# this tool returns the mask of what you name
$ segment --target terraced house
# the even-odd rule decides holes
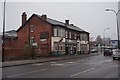
[[[50,18],[48,18],[46,14],[39,16],[41,15],[33,14],[27,21],[27,14],[24,12],[22,15],[22,24],[16,32],[17,32],[17,36],[14,42],[15,47],[12,48],[22,49],[25,45],[26,43],[31,44],[35,46],[39,46],[40,49],[42,53],[42,56],[49,56],[58,54],[61,55],[72,55],[80,53],[80,51],[85,51],[83,52],[88,53],[89,51],[89,33],[81,29],[73,24],[71,24],[70,25],[69,20],[65,20],[65,22],[61,22]],[[21,55],[22,55],[21,51],[14,54]]]

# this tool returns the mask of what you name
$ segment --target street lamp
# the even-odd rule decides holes
[[[105,47],[105,31],[111,28],[107,28],[106,29],[105,28],[103,33],[104,41],[104,49]]]
[[[120,49],[120,45],[119,32],[119,28],[118,24],[119,26],[118,21],[118,15],[120,11],[120,9],[117,13],[115,10],[110,9],[106,9],[106,11],[111,11],[115,13],[116,17],[117,24],[117,28],[118,40],[118,49]]]
[[[2,62],[4,62],[4,57],[5,45],[5,8],[6,0],[4,2],[4,7],[3,11],[4,9],[3,14],[3,32],[2,41],[3,39],[2,44]]]

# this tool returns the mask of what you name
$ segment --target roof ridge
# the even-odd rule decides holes
[[[75,25],[67,24],[66,23],[55,19],[49,18],[47,16],[47,20],[45,20],[51,24],[64,26],[70,29],[72,29],[78,31],[86,32],[88,31],[86,31]],[[41,18],[43,18],[39,15],[37,14],[34,15],[36,15]],[[88,32],[88,33],[89,33],[90,32]]]

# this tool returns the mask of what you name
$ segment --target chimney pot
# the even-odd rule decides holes
[[[74,24],[70,24],[73,26],[74,26]]]
[[[69,24],[69,20],[65,20],[65,22],[68,26]]]
[[[45,20],[47,19],[47,15],[45,14],[44,13],[41,17]]]

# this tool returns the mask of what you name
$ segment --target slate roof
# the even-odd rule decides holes
[[[39,19],[52,25],[54,25],[59,26],[57,25],[68,28],[69,29],[71,29],[77,31],[89,33],[89,32],[86,31],[74,25],[69,24],[68,26],[66,23],[56,20],[49,18],[48,17],[45,21],[40,15],[34,14],[25,22],[26,23],[22,25],[17,31],[19,31],[23,26],[24,25],[34,16],[38,17]]]
[[[47,21],[52,24],[55,25],[67,26],[65,24],[65,23],[55,20],[48,18],[47,17]]]
[[[69,29],[70,29],[82,32],[86,32],[86,31],[74,25],[68,24],[70,25],[65,25],[67,24],[60,21],[49,18],[48,17],[46,21],[53,25],[58,25],[66,27]],[[41,16],[36,14],[34,15],[39,16],[37,17],[41,18]],[[88,33],[88,32],[87,31],[87,33]]]
[[[67,28],[78,31],[83,32],[87,32],[82,29],[76,26],[70,24],[70,25],[67,26]]]
[[[5,33],[5,37],[8,38],[16,38],[17,36],[17,32],[14,30],[9,30],[11,31],[6,31]],[[0,35],[1,36],[4,34],[2,33]]]
[[[65,23],[59,21],[49,18],[48,17],[46,21],[51,24],[54,25],[58,25],[66,27],[64,26],[66,26]],[[42,19],[43,18],[39,15],[35,14],[36,16]]]

